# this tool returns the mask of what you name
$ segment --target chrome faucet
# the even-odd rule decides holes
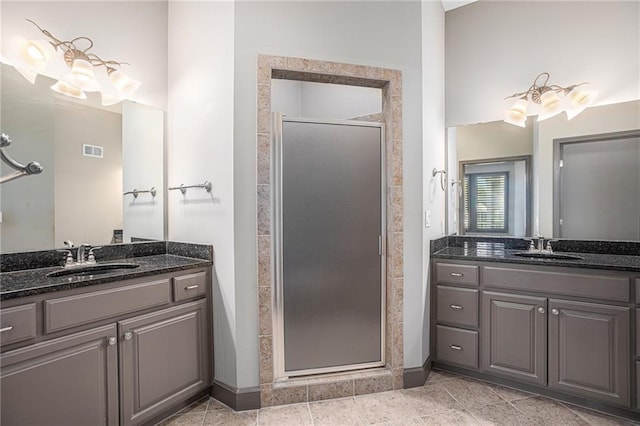
[[[535,236],[537,239],[537,244],[536,244],[538,252],[539,251],[543,251],[544,249],[544,238],[543,236],[539,234],[535,234]]]
[[[91,247],[90,245],[85,243],[78,246],[76,261],[77,264],[81,264],[85,263],[85,249]]]

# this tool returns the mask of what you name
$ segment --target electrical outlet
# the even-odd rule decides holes
[[[430,228],[431,224],[431,211],[426,209],[424,218],[425,228]]]

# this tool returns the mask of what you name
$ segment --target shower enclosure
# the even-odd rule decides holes
[[[274,298],[274,371],[276,378],[340,371],[384,365],[385,235],[384,144],[383,124],[358,121],[336,121],[284,118],[279,114],[273,114],[273,183],[275,287]]]

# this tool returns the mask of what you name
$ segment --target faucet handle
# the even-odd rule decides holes
[[[101,246],[97,246],[89,249],[87,261],[87,263],[93,264],[96,263],[94,252],[96,250],[98,250],[102,248]]]
[[[553,253],[553,250],[551,245],[551,241],[547,241],[546,249],[549,253]]]
[[[64,265],[65,267],[72,266],[74,263],[72,252],[69,250],[58,250],[58,252],[66,254],[65,255],[65,263]]]

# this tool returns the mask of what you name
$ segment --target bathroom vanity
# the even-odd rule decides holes
[[[134,264],[138,267],[74,273],[59,266],[16,269],[29,264],[29,259],[53,257],[63,259],[59,253],[24,254],[21,259],[4,257],[3,271],[0,277],[1,370],[2,402],[1,424],[6,425],[45,424],[132,425],[152,423],[208,392],[212,379],[211,268],[212,264],[212,248],[208,246],[160,242],[118,245],[102,248],[97,264]]]
[[[546,395],[637,419],[640,414],[640,247],[639,243],[610,243],[619,246],[607,248],[607,243],[558,241],[559,245],[569,248],[578,259],[564,259],[527,256],[527,241],[520,239],[500,239],[464,237],[446,237],[433,243],[432,250],[431,353],[436,367]],[[612,256],[611,252],[626,253]]]

